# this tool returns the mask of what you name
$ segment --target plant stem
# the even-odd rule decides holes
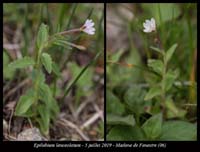
[[[156,31],[156,43],[157,43],[159,48],[161,49],[159,50],[163,50],[163,45],[161,40],[160,37],[159,33]]]
[[[48,41],[51,42],[49,41],[53,40],[54,36],[63,35],[63,36],[66,35],[73,33],[77,33],[82,31],[82,29],[80,28],[75,28],[77,29],[73,29],[61,32],[55,34],[51,36],[50,36]]]
[[[81,28],[75,28],[77,29],[73,29],[61,32],[54,34],[57,35],[66,35],[72,33],[74,33],[81,32]]]
[[[162,81],[161,88],[162,92],[161,97],[161,106],[163,109],[163,116],[165,119],[166,115],[166,105],[165,107],[166,97],[165,86],[164,82],[165,84],[165,80],[167,68],[166,54],[163,48],[163,45],[161,40],[160,37],[159,33],[156,31],[156,42],[158,45],[158,46],[163,53],[163,60],[164,66],[162,72],[162,79],[161,83]]]
[[[37,69],[39,69],[40,60],[40,56],[43,48],[41,47],[38,51],[37,55],[36,68]]]
[[[40,66],[40,58],[43,47],[40,47],[37,54],[37,59],[35,69],[38,73],[39,72]],[[38,88],[38,82],[39,74],[38,76],[37,74],[36,79],[34,83],[34,88],[36,91]],[[38,101],[38,97],[37,90],[35,96],[36,100],[37,101]],[[34,104],[37,105],[37,102]]]
[[[163,115],[165,119],[166,116],[166,111],[165,102],[166,98],[165,85],[165,81],[167,66],[167,64],[165,52],[164,51],[163,62],[164,62],[164,66],[162,74],[162,96],[161,94],[162,101]]]

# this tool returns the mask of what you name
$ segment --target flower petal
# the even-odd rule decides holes
[[[147,33],[149,33],[156,30],[156,25],[155,20],[156,19],[152,18],[149,20],[145,20],[144,24],[143,22],[144,30],[143,31]]]
[[[82,31],[90,35],[93,35],[95,32],[95,28],[94,27],[95,23],[90,19],[87,19],[84,25],[83,24],[83,28]]]
[[[143,31],[147,33],[152,32],[148,29],[144,29]]]
[[[144,28],[148,28],[150,26],[148,24],[144,23],[143,24]]]
[[[151,22],[154,26],[155,24],[155,19],[153,18],[151,18]]]

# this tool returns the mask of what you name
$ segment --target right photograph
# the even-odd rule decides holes
[[[106,7],[106,71],[106,141],[197,141],[197,47],[197,3],[114,3],[108,3]]]

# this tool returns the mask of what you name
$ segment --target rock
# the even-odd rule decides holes
[[[46,141],[47,139],[42,136],[38,128],[30,128],[28,129],[27,129],[18,134],[17,139],[19,141]]]

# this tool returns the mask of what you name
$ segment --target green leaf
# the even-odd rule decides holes
[[[168,121],[163,123],[162,133],[160,139],[160,140],[167,141],[192,141],[197,140],[197,126],[198,125],[183,121]]]
[[[53,121],[56,120],[58,114],[60,110],[59,111],[59,106],[56,100],[52,98],[50,105],[51,114],[51,118]]]
[[[156,139],[161,135],[162,127],[162,114],[158,114],[156,115],[155,115],[148,119],[142,126],[142,128],[145,133],[147,138],[151,140],[155,140]]]
[[[46,53],[42,53],[42,55],[41,59],[42,63],[49,74],[51,73],[52,69],[52,60],[50,55]]]
[[[39,28],[38,34],[37,37],[37,45],[38,49],[40,49],[46,46],[48,41],[48,26],[43,23],[42,23]]]
[[[127,106],[126,107],[133,112],[138,113],[136,114],[140,114],[144,112],[144,107],[149,105],[150,104],[152,103],[150,102],[146,102],[144,99],[146,92],[145,90],[139,87],[133,87],[129,88],[125,93],[124,96],[124,100]]]
[[[107,135],[107,140],[110,141],[140,141],[145,140],[144,134],[141,129],[142,128],[140,128],[136,126],[132,127],[133,126],[116,126],[112,128]]]
[[[164,66],[163,62],[161,60],[149,59],[148,60],[148,66],[152,68],[153,70],[159,74],[162,74],[162,69],[163,71]]]
[[[5,50],[4,48],[3,55],[3,75],[4,79],[12,79],[14,75],[14,71],[9,68],[8,69],[8,65],[10,61],[10,59],[8,55]]]
[[[174,71],[173,71],[170,69],[166,74],[166,75],[162,81],[162,85],[164,85],[162,87],[166,90],[164,91],[168,91],[172,86],[177,77],[178,77],[179,73],[178,69]]]
[[[180,118],[184,118],[187,112],[186,110],[181,109],[177,107],[176,106],[172,100],[171,98],[168,98],[165,103],[166,104],[167,112],[167,117],[168,119],[177,118],[177,117]]]
[[[36,119],[39,124],[41,132],[45,135],[48,135],[49,134],[50,118],[50,112],[47,106],[43,105],[39,105],[37,108],[38,112],[40,116],[40,117]]]
[[[76,85],[82,89],[85,88],[89,88],[91,87],[93,83],[92,82],[93,69],[90,67],[89,69],[87,66],[87,70],[83,72],[81,76],[76,83]],[[68,62],[68,66],[72,73],[72,76],[75,78],[79,75],[83,68],[78,65],[78,64],[70,62],[69,64]]]
[[[35,100],[33,96],[27,95],[22,95],[19,100],[16,107],[15,111],[15,115],[17,116],[21,116],[25,114],[29,109],[34,102]]]
[[[50,109],[50,117],[53,119],[51,120],[55,120],[55,117],[56,119],[58,112],[59,114],[59,107],[56,100],[53,98],[52,93],[48,85],[44,83],[40,83],[39,86],[38,92],[39,96],[39,98],[42,102],[43,100],[44,105]]]
[[[166,55],[166,62],[168,62],[171,58],[177,46],[177,44],[175,44],[171,46],[169,50],[167,50]]]
[[[163,51],[158,48],[151,46],[150,47],[152,50],[157,52],[161,54],[162,55],[164,55]]]
[[[8,65],[8,69],[9,68],[12,70],[18,69],[25,68],[29,66],[36,64],[35,63],[33,59],[29,57],[23,57],[25,58],[18,59],[12,62]]]
[[[31,106],[24,114],[20,114],[20,117],[24,117],[28,118],[36,116],[36,114]]]
[[[33,83],[40,84],[45,82],[45,76],[43,72],[41,71],[43,70],[39,70],[33,69],[31,75],[31,76]]]
[[[72,47],[71,46],[66,44],[67,43],[62,43],[65,42],[57,39],[55,39],[55,42],[54,40],[53,45],[56,45],[64,48],[68,50],[72,50]]]
[[[106,102],[107,100],[106,105],[106,112],[112,114],[110,113],[114,114],[121,115],[125,112],[125,108],[124,106],[120,101],[111,91],[107,89],[106,92]]]
[[[118,51],[114,53],[113,53],[110,60],[114,62],[118,62],[120,58],[124,52],[123,49]]]
[[[152,86],[146,95],[144,99],[145,100],[149,100],[156,96],[161,94],[162,92],[161,88],[158,86],[153,86],[153,88]]]
[[[58,65],[54,62],[52,62],[52,70],[56,75],[56,76],[60,77],[61,75]]]
[[[39,86],[38,92],[39,96],[39,99],[43,101],[45,104],[45,105],[49,107],[51,103],[52,95],[51,91],[49,87],[49,86],[44,83],[40,83]]]
[[[144,75],[145,81],[151,86],[152,86],[160,82],[162,79],[161,75],[159,75],[159,76],[154,73],[148,72],[149,71],[144,71],[145,74]]]
[[[78,91],[78,98],[79,98],[81,93],[84,92],[84,96],[85,95],[89,92],[92,85],[91,81],[92,76],[93,72],[93,68],[91,67],[90,66],[94,64],[97,60],[101,54],[103,52],[99,51],[101,52],[98,52],[95,56],[85,67],[81,69],[72,81],[69,86],[65,89],[64,94],[62,98],[62,102],[64,100],[67,94],[68,94],[72,87],[73,86],[77,84],[78,85],[78,89],[82,91]],[[77,95],[76,98],[76,102],[78,105],[79,99],[77,101]],[[87,81],[84,80],[89,80],[91,80],[87,82],[89,83],[86,83]],[[74,72],[74,69],[71,70]],[[85,84],[84,85],[84,86],[81,85]],[[84,90],[84,91],[81,90],[85,89]],[[86,79],[83,79],[84,78]]]
[[[107,126],[108,125],[121,125],[134,126],[135,124],[135,120],[133,115],[124,116],[120,116],[112,114],[107,114],[106,119]]]

